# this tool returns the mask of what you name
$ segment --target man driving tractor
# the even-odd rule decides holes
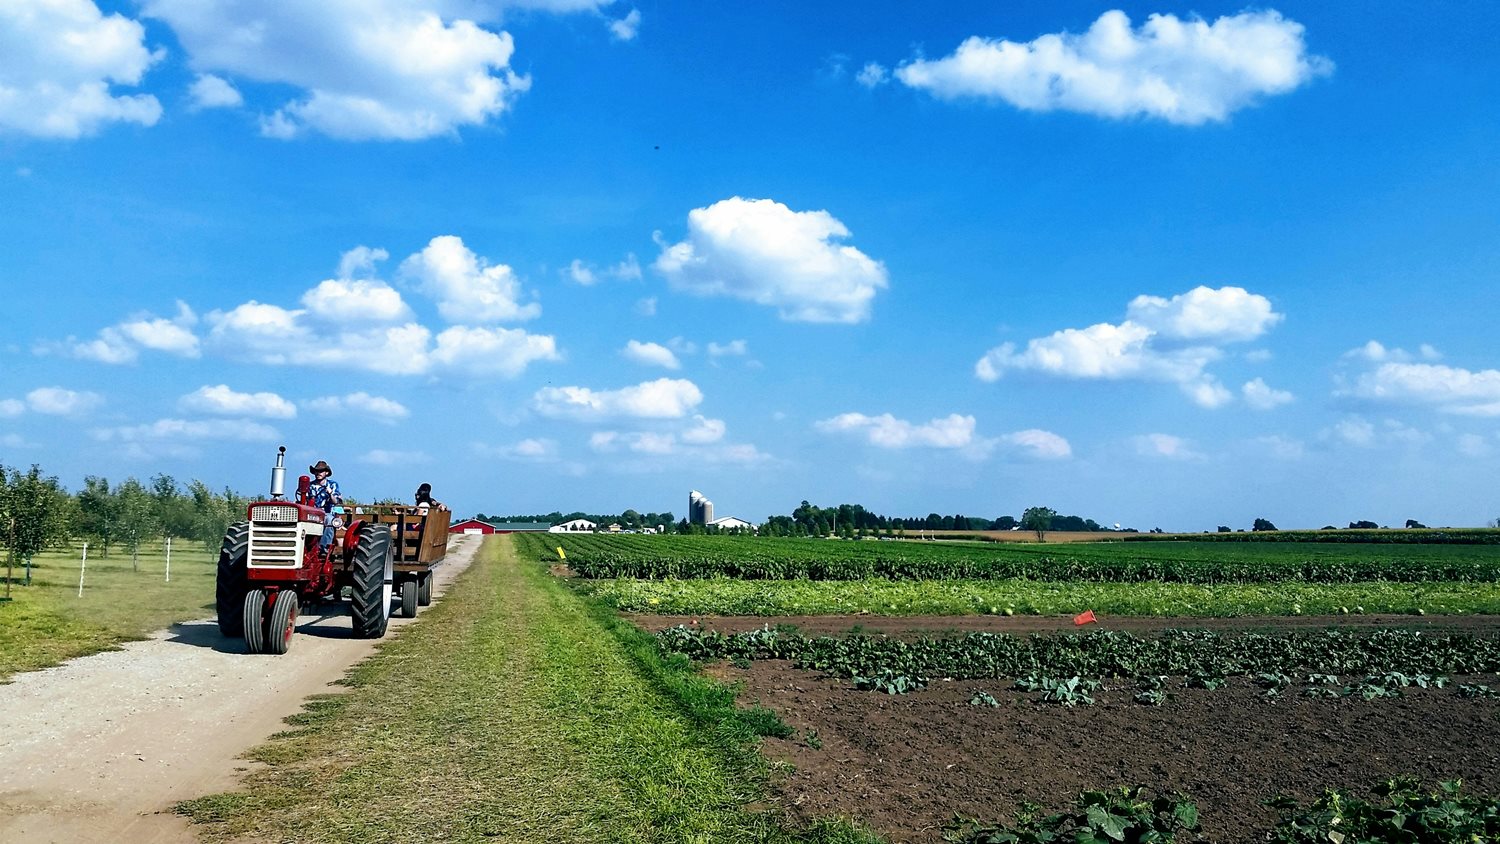
[[[310,487],[311,499],[314,506],[324,511],[324,530],[320,540],[319,550],[326,554],[328,548],[332,543],[338,518],[337,512],[341,512],[343,499],[337,482],[331,479],[332,469],[326,461],[321,460],[308,468],[313,477]]]

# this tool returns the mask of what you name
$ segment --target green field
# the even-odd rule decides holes
[[[115,547],[108,557],[100,557],[92,548],[84,574],[84,590],[79,597],[80,551],[48,552],[33,559],[31,586],[24,585],[24,570],[16,567],[10,602],[0,602],[0,682],[17,672],[49,666],[71,658],[113,648],[121,642],[138,639],[175,622],[212,616],[217,554],[204,551],[200,544],[174,539],[171,561],[171,581],[166,580],[164,549],[160,542],[142,547],[136,567],[128,551]]]
[[[557,547],[563,548],[569,568],[584,578],[699,579],[851,581],[878,578],[893,580],[1025,580],[1067,582],[1257,583],[1456,582],[1492,583],[1500,579],[1500,545],[1339,544],[1172,542],[1018,544],[684,536],[546,534],[520,536],[522,552],[540,561],[558,562]]]
[[[776,814],[749,808],[762,798],[767,769],[752,744],[756,735],[781,723],[763,710],[736,711],[731,690],[694,675],[686,659],[662,660],[649,636],[578,598],[534,564],[517,560],[508,537],[493,537],[444,598],[349,674],[347,694],[320,697],[283,733],[249,754],[267,766],[249,775],[244,790],[189,801],[180,807],[210,839],[317,842],[512,841],[629,842],[859,842],[871,839],[844,823],[829,821],[793,831]]]

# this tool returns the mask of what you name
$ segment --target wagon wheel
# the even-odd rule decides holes
[[[409,578],[402,581],[400,588],[401,616],[407,618],[414,618],[417,614],[419,600],[418,595],[418,582],[414,579]]]
[[[417,599],[419,606],[429,606],[432,602],[433,577],[431,572],[421,574],[418,582]]]

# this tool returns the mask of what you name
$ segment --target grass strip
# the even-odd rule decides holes
[[[15,568],[10,602],[0,602],[0,683],[17,673],[52,666],[69,659],[115,648],[122,642],[140,639],[175,622],[212,616],[217,553],[206,553],[201,546],[179,541],[173,549],[170,583],[166,579],[164,550],[159,543],[143,547],[134,566],[128,553],[117,548],[108,558],[91,552],[86,568],[83,595],[79,597],[80,552],[41,553],[33,561],[31,585],[25,585],[23,568]]]
[[[1045,615],[1070,614],[1088,610],[1119,616],[1201,616],[1206,617],[1319,615],[1349,613],[1500,614],[1500,583],[1410,583],[1374,582],[1335,584],[1282,583],[1201,585],[1173,583],[1116,583],[948,580],[944,581],[739,581],[727,579],[661,581],[618,579],[597,581],[571,580],[577,590],[623,611],[692,615],[749,615],[768,616],[858,614],[890,615],[965,615],[1007,613]]]
[[[800,835],[786,832],[772,814],[747,812],[743,806],[761,796],[758,784],[727,753],[717,734],[699,727],[715,720],[707,710],[685,711],[661,689],[671,672],[650,670],[601,623],[599,612],[556,583],[539,565],[518,562],[508,537],[488,539],[475,563],[422,618],[349,673],[347,694],[318,697],[285,731],[249,754],[268,766],[247,776],[245,790],[188,801],[178,809],[200,823],[207,837],[309,842],[506,841],[645,842],[770,842],[855,840],[837,824]]]

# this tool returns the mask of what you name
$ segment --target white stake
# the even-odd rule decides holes
[[[166,537],[166,575],[165,582],[169,583],[170,581],[171,540],[171,537]]]
[[[80,579],[79,584],[78,597],[82,598],[84,583],[84,575],[86,567],[88,543],[86,541],[83,545],[80,572]]]

